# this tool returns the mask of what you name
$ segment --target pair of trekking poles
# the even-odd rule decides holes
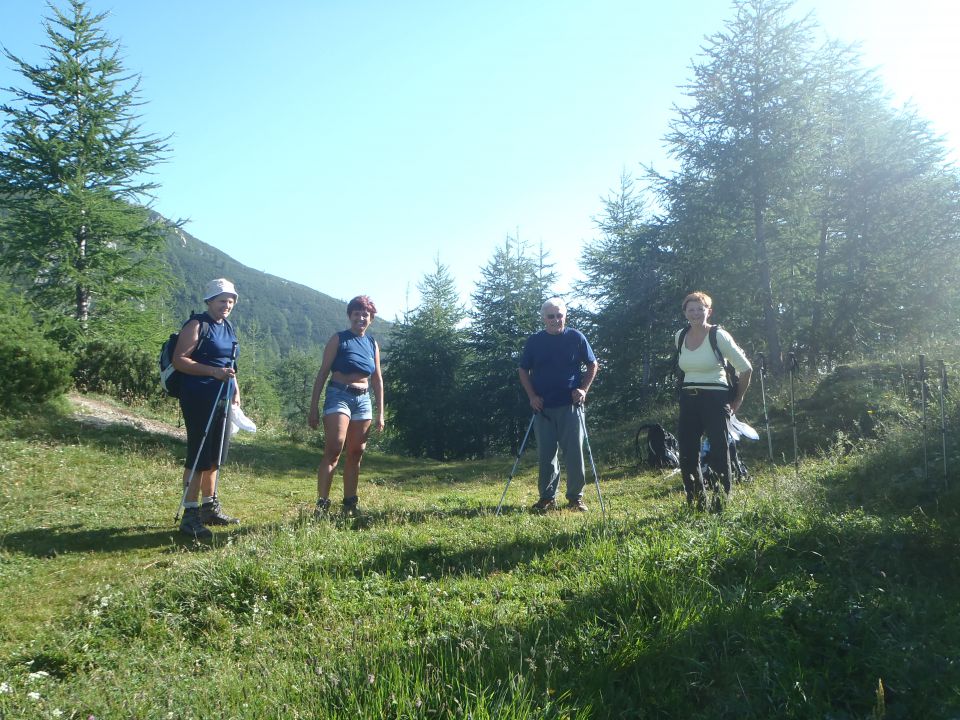
[[[181,512],[184,508],[187,495],[196,476],[196,471],[203,448],[207,441],[214,420],[219,410],[223,417],[223,421],[219,441],[219,448],[216,458],[218,470],[222,459],[223,448],[229,423],[229,416],[236,385],[236,378],[231,378],[226,382],[221,383],[209,417],[206,423],[203,435],[195,455],[188,480],[184,484],[182,496],[174,518],[174,523],[179,522]],[[233,342],[229,367],[235,369],[238,344]],[[214,480],[213,494],[215,497],[220,478],[219,470]],[[221,411],[220,406],[220,401],[226,388],[226,399]]]
[[[790,380],[790,391],[789,395],[791,424],[793,443],[795,476],[799,477],[799,465],[798,440],[795,407],[795,376],[798,371],[798,361],[794,352],[788,352],[788,368]],[[759,369],[762,403],[767,439],[769,459],[772,463],[774,459],[769,417],[767,408],[765,382],[766,374],[766,365],[764,353],[760,352],[757,356]]]
[[[599,479],[589,440],[583,404],[577,406],[577,412],[586,445],[601,508],[603,521],[606,519],[605,506],[600,487]],[[494,515],[499,516],[505,497],[524,451],[532,428],[537,415],[544,411],[540,411],[532,415],[522,442]]]

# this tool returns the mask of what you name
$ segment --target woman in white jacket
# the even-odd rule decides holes
[[[739,409],[750,382],[752,367],[743,351],[725,330],[708,322],[712,312],[712,298],[698,290],[685,296],[682,307],[689,326],[675,334],[675,345],[678,349],[678,365],[683,374],[679,405],[678,441],[681,471],[688,504],[704,509],[706,497],[699,459],[702,435],[706,434],[710,444],[709,465],[721,482],[726,498],[730,493],[730,463],[727,433],[729,417]],[[740,373],[736,396],[731,398],[724,365],[718,353]],[[716,351],[710,339],[711,332],[715,333]]]

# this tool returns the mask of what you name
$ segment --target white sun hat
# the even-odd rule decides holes
[[[210,281],[207,286],[202,299],[206,302],[224,293],[233,295],[236,300],[240,299],[232,282],[224,278],[219,278]]]

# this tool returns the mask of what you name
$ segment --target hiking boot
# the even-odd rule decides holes
[[[210,540],[214,534],[202,523],[200,516],[200,509],[196,507],[184,508],[184,510],[179,527],[180,532],[197,540]]]
[[[550,510],[556,509],[556,502],[554,498],[542,498],[531,507],[531,512],[536,513],[544,513]]]
[[[205,525],[221,526],[232,525],[237,525],[241,522],[239,519],[226,515],[222,510],[221,504],[215,495],[211,501],[202,504],[200,508],[200,521]]]
[[[588,508],[585,504],[582,499],[578,497],[573,499],[568,499],[567,509],[572,511],[579,512],[587,512]]]
[[[315,520],[322,520],[329,517],[331,503],[329,499],[325,498],[321,498],[317,500],[313,516]]]
[[[360,512],[358,501],[358,495],[343,499],[343,515],[347,517],[355,517],[359,516]]]

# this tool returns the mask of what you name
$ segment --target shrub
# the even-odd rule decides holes
[[[158,352],[151,352],[140,347],[110,340],[93,340],[80,348],[74,374],[77,387],[84,392],[97,392],[106,394],[127,402],[139,399],[145,400],[158,398],[162,393],[159,380],[156,356]]]
[[[0,312],[0,323],[5,329],[0,335],[0,372],[5,390],[0,396],[0,408],[15,409],[22,405],[42,403],[65,392],[71,385],[72,359],[54,343],[46,339],[29,318]]]

